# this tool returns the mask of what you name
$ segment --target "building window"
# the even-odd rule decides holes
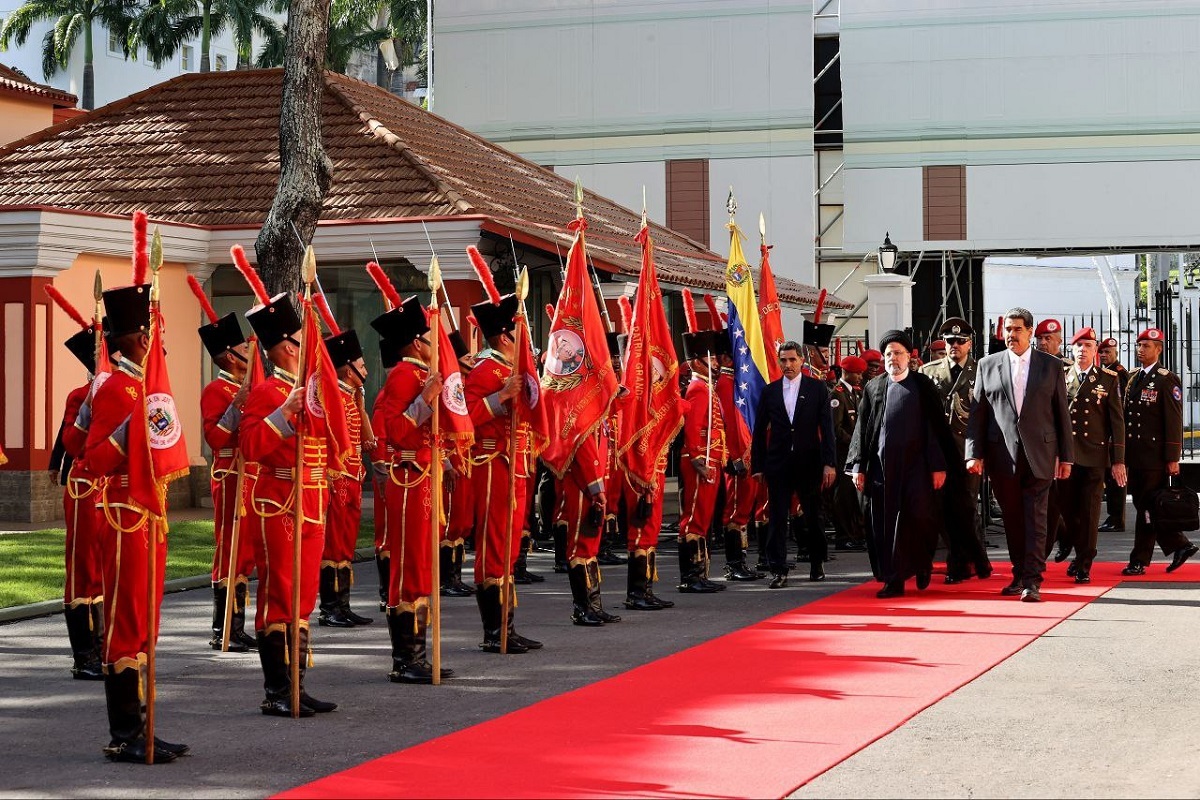
[[[181,50],[181,67],[182,71],[190,71],[193,69],[194,53],[193,47],[188,45],[184,45]]]
[[[110,54],[119,55],[123,55],[123,50],[120,38],[116,33],[109,31],[108,36],[107,49]]]
[[[215,58],[215,71],[224,71],[228,69],[227,56],[223,54],[218,54]]]

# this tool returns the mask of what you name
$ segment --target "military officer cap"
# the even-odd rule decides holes
[[[1112,348],[1118,348],[1118,341],[1114,338],[1110,337],[1102,340],[1099,344],[1099,349]]]
[[[844,372],[860,374],[865,372],[867,368],[867,364],[865,360],[858,356],[850,355],[842,358],[839,365]]]
[[[1154,328],[1149,328],[1139,333],[1137,337],[1138,342],[1145,340],[1157,342],[1161,344],[1165,342],[1165,335],[1160,329]]]
[[[1076,332],[1070,343],[1073,345],[1085,340],[1095,341],[1097,337],[1093,328],[1089,326],[1090,327],[1085,327]]]
[[[960,317],[949,317],[939,329],[939,334],[948,342],[955,340],[964,340],[973,336],[974,331],[971,325],[964,319]]]
[[[1062,329],[1061,323],[1057,320],[1052,318],[1044,320],[1037,325],[1034,332],[1035,337],[1054,333],[1061,333]]]
[[[416,295],[405,300],[398,306],[376,317],[370,324],[381,336],[395,345],[397,349],[401,349],[412,343],[416,338],[430,330],[425,312]],[[516,308],[515,301],[513,305],[514,313]]]
[[[861,357],[867,362],[882,362],[883,358],[882,351],[872,349],[868,349],[861,352]]]

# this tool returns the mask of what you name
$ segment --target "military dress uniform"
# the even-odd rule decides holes
[[[511,575],[519,553],[521,531],[526,518],[528,479],[533,473],[530,433],[524,424],[516,429],[515,464],[508,463],[514,399],[501,400],[499,395],[514,368],[499,352],[489,349],[480,353],[476,364],[463,384],[469,414],[475,430],[475,440],[472,448],[471,491],[474,500],[475,562],[476,598],[484,631],[484,640],[480,646],[485,652],[500,653],[501,627],[504,623],[501,592],[507,592],[510,599],[507,638],[508,653],[522,653],[542,647],[540,642],[516,634],[513,623],[516,593]],[[514,331],[518,303],[515,295],[504,295],[498,305],[487,301],[471,306],[485,340]],[[515,501],[510,505],[510,477],[515,473]],[[512,535],[508,553],[503,550],[510,524]],[[508,585],[504,586],[506,573],[510,576]]]
[[[748,545],[748,528],[752,518],[760,484],[749,473],[751,435],[746,424],[735,404],[734,380],[731,368],[722,368],[716,384],[726,438],[728,467],[722,471],[725,493],[723,515],[724,550],[726,563],[724,569],[726,579],[734,581],[753,581],[764,577],[763,573],[749,569],[746,560]]]
[[[1125,463],[1125,424],[1117,374],[1095,363],[1083,373],[1075,365],[1066,372],[1069,406],[1073,430],[1075,457],[1069,479],[1059,481],[1059,497],[1067,529],[1067,542],[1075,548],[1076,558],[1071,570],[1077,583],[1089,583],[1091,567],[1097,552],[1097,527],[1105,477],[1112,465]],[[1075,336],[1073,344],[1081,338],[1094,338],[1094,332],[1087,328]]]
[[[604,507],[595,505],[595,498],[605,492],[608,477],[609,441],[603,426],[599,426],[583,438],[561,482],[561,520],[566,524],[568,576],[573,602],[571,618],[575,625],[595,627],[621,621],[619,616],[610,614],[603,609],[600,593],[601,575],[597,559],[605,516]]]
[[[1111,474],[1106,475],[1104,496],[1106,517],[1098,530],[1102,532],[1124,531],[1127,494],[1127,487],[1118,485]],[[1129,370],[1117,361],[1105,367],[1117,374],[1119,392],[1124,400],[1124,392],[1129,380]],[[1110,337],[1100,342],[1100,349],[1112,348],[1115,352],[1119,346],[1116,339]]]
[[[249,391],[238,433],[246,468],[243,501],[246,512],[242,530],[253,538],[259,579],[256,601],[255,629],[264,678],[265,699],[259,707],[264,715],[291,717],[290,643],[298,638],[300,651],[301,717],[334,710],[337,704],[320,701],[306,694],[303,683],[310,658],[308,618],[315,606],[329,497],[328,480],[328,446],[325,438],[298,431],[282,409],[298,378],[276,364],[272,375]],[[245,314],[266,351],[297,334],[302,327],[287,293],[279,294]],[[294,536],[300,536],[299,606],[293,607]],[[302,471],[296,476],[296,439],[300,435]],[[300,531],[295,531],[295,503],[300,503]],[[293,629],[293,615],[298,612],[299,630]]]
[[[711,526],[726,456],[725,434],[719,398],[715,389],[715,377],[711,391],[709,378],[701,378],[694,374],[683,397],[687,406],[684,419],[683,443],[680,467],[681,501],[679,544],[680,581],[678,591],[689,593],[708,593],[723,590],[725,586],[708,581],[709,557],[707,543],[707,534]],[[704,358],[719,351],[718,337],[724,332],[701,331],[683,334],[684,347],[689,361]],[[708,469],[710,479],[704,480],[693,461],[701,460]]]
[[[318,625],[344,628],[370,624],[373,620],[355,613],[350,606],[350,594],[353,583],[353,564],[361,522],[363,489],[366,471],[363,461],[363,414],[361,389],[339,379],[339,386],[351,447],[350,452],[338,469],[329,470],[330,504],[326,518],[325,541],[320,567]],[[343,330],[325,338],[324,343],[335,369],[340,369],[362,358],[362,350],[355,330]]]
[[[211,575],[214,599],[210,646],[219,650],[222,645],[227,594],[231,583],[234,594],[228,650],[235,652],[245,652],[256,645],[256,640],[245,633],[244,626],[249,577],[254,567],[254,548],[250,537],[239,532],[237,552],[231,555],[235,520],[240,510],[240,499],[237,495],[241,466],[237,435],[242,414],[235,401],[241,387],[240,380],[222,369],[216,378],[202,389],[200,399],[203,437],[214,455],[209,478],[214,507],[214,554]],[[230,313],[216,322],[200,326],[198,333],[211,357],[217,358],[245,341],[235,314]]]
[[[455,451],[449,457],[451,466],[459,476],[452,491],[447,484],[444,488],[447,520],[440,546],[440,563],[441,595],[453,597],[465,597],[475,594],[475,587],[465,584],[461,577],[465,560],[465,542],[472,534],[474,523],[474,501],[471,492],[471,462],[469,457],[463,458]],[[460,364],[460,372],[465,380],[470,371],[462,360],[470,353],[460,332],[452,330],[448,336]]]
[[[387,548],[386,535],[389,514],[386,502],[386,488],[388,480],[388,471],[394,452],[383,436],[377,436],[375,449],[370,455],[372,467],[374,536],[374,554],[378,577],[379,611],[386,611],[390,588],[390,556]],[[386,375],[400,360],[399,348],[386,338],[381,338],[379,344],[382,366]],[[372,429],[383,431],[383,423],[376,406],[372,413]]]
[[[1168,483],[1167,465],[1180,461],[1182,449],[1182,390],[1178,376],[1156,363],[1132,373],[1125,391],[1126,455],[1128,486],[1136,511],[1135,537],[1129,564],[1122,572],[1127,575],[1143,575],[1151,561],[1156,541],[1164,554],[1174,556],[1168,570],[1173,571],[1198,550],[1182,532],[1160,529],[1151,519],[1155,494]],[[1139,334],[1138,340],[1164,341],[1162,331],[1149,329]]]
[[[87,383],[69,392],[50,466],[59,471],[60,483],[64,486],[65,550],[64,612],[73,659],[72,675],[77,679],[102,680],[103,622],[103,581],[101,541],[106,524],[103,514],[95,503],[100,481],[82,458],[91,411],[88,399],[93,387],[93,381]],[[92,330],[82,330],[68,339],[65,345],[87,369],[90,377],[95,373],[95,336]]]
[[[846,542],[861,546],[865,541],[865,525],[858,493],[853,484],[853,479],[845,473],[845,466],[854,429],[858,419],[858,407],[861,397],[861,390],[840,378],[831,393],[831,405],[836,444],[838,474],[832,489],[832,519],[839,538],[838,547],[846,547]],[[856,356],[846,356],[841,363],[843,371],[865,372],[866,363]]]

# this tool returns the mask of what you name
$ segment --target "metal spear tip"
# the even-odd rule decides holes
[[[584,196],[582,183],[580,178],[577,174],[575,181],[574,190],[574,199],[577,213],[577,217],[581,218],[583,215],[582,208],[583,198]]]
[[[96,269],[94,277],[94,299],[97,304],[103,301],[103,284],[100,270]]]
[[[150,267],[153,273],[157,273],[161,269],[163,262],[163,251],[161,233],[160,228],[156,225],[152,238],[150,254]]]
[[[529,289],[528,268],[523,266],[519,275],[516,288],[516,292],[519,300],[523,303],[527,297]]]
[[[306,246],[302,269],[303,279],[306,284],[311,284],[316,278],[316,272],[317,266],[315,252],[312,246]]]
[[[442,281],[439,262],[436,255],[431,258],[428,275],[428,283],[432,294],[431,305],[436,308],[437,304],[437,293],[441,287]]]
[[[726,207],[728,212],[731,217],[735,215],[737,208],[737,203],[734,194],[732,184],[729,188],[729,192]]]
[[[765,219],[764,213],[760,212],[759,219],[759,227],[760,235],[765,243],[766,230]]]

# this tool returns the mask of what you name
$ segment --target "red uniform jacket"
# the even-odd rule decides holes
[[[201,393],[200,404],[204,439],[213,452],[212,477],[218,480],[235,471],[238,442],[238,430],[242,413],[233,406],[233,400],[241,385],[228,373],[221,371],[216,379],[205,386]]]
[[[720,470],[724,467],[726,450],[724,428],[719,400],[715,392],[710,393],[706,379],[694,377],[688,387],[684,398],[688,405],[684,419],[684,427],[683,456],[687,458],[707,458],[707,466],[712,470]],[[709,421],[711,415],[711,449],[709,449]]]
[[[349,454],[343,461],[344,472],[331,470],[330,474],[332,478],[345,477],[361,482],[365,475],[362,456],[362,416],[357,395],[358,390],[352,388],[339,380],[339,388],[342,394],[342,405],[346,414],[347,430],[350,437],[351,449]]]
[[[128,503],[127,460],[126,447],[129,422],[133,411],[142,409],[143,389],[143,370],[128,359],[121,358],[116,367],[97,392],[92,401],[92,413],[82,457],[94,474],[110,478],[103,501],[110,507],[130,507]]]
[[[474,461],[477,465],[497,456],[507,458],[511,428],[512,400],[500,401],[498,395],[513,369],[494,351],[484,351],[464,383],[464,392],[469,414],[475,429]],[[520,477],[529,477],[529,444],[527,431],[519,428],[517,446],[518,461],[516,475]]]
[[[377,437],[386,441],[386,447],[391,450],[393,463],[410,462],[424,469],[431,465],[432,441],[428,421],[433,410],[420,398],[429,373],[428,365],[414,359],[404,358],[393,367],[376,401],[374,414]]]
[[[722,419],[728,458],[732,461],[740,460],[748,462],[751,437],[747,424],[735,404],[734,377],[723,371],[716,383],[722,415]]]

